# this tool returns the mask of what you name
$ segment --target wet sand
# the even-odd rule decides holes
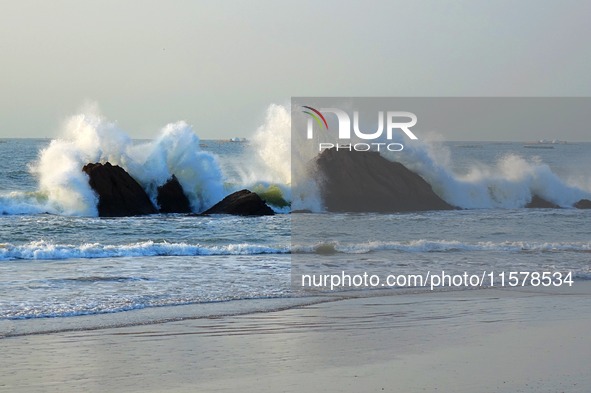
[[[561,288],[548,291],[531,288],[515,290],[495,289],[354,298],[310,305],[279,311],[232,316],[201,318],[138,326],[17,336],[0,339],[0,392],[389,392],[590,392],[591,383],[591,282],[577,282],[573,288]]]

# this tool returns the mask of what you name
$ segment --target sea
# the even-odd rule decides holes
[[[402,159],[404,164],[424,177],[440,196],[459,210],[388,214],[364,213],[327,213],[316,192],[297,201],[305,212],[292,214],[289,171],[289,113],[276,107],[270,110],[266,123],[248,140],[202,140],[191,126],[181,122],[168,125],[153,140],[135,140],[99,115],[80,114],[69,120],[60,136],[52,139],[0,139],[0,320],[15,323],[52,319],[54,325],[83,316],[121,315],[147,309],[159,310],[186,305],[198,306],[277,299],[305,300],[311,294],[292,281],[292,260],[295,256],[309,266],[354,266],[371,272],[405,274],[433,272],[464,272],[543,271],[571,273],[575,281],[591,279],[591,211],[571,207],[579,199],[591,198],[591,143],[467,142],[435,141],[417,147]],[[99,218],[96,209],[97,199],[80,167],[86,163],[107,161],[123,166],[154,198],[154,190],[174,172],[190,198],[193,210],[199,213],[233,191],[249,187],[268,197],[276,216],[250,217],[214,215],[159,214],[139,217]],[[524,209],[533,194],[562,206],[558,209]],[[292,221],[302,219],[307,227],[292,234]],[[368,293],[377,293],[384,288],[363,288]],[[354,235],[347,231],[347,225],[357,228]]]

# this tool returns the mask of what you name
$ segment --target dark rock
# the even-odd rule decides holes
[[[171,175],[173,176],[163,185],[157,188],[157,202],[161,213],[190,213],[191,211],[190,203],[184,192],[182,187],[175,175]]]
[[[82,170],[89,175],[89,184],[99,196],[98,211],[100,217],[115,217],[153,214],[157,212],[143,188],[122,168],[118,166],[113,166],[108,162],[103,165],[99,163],[85,165]]]
[[[536,195],[534,195],[531,201],[524,207],[529,208],[560,208],[560,206],[546,200]]]
[[[329,149],[323,151],[318,157],[316,162],[321,175],[320,184],[321,191],[325,205],[328,211],[337,212],[381,212],[385,213],[433,210],[450,210],[454,208],[433,192],[432,188],[424,179],[401,164],[387,160],[377,152],[364,152]]]
[[[236,215],[251,216],[274,215],[274,211],[256,194],[245,189],[231,194],[203,213],[204,214],[231,214]]]
[[[587,199],[581,199],[581,200],[575,203],[574,206],[575,208],[582,209],[591,209],[591,200]]]

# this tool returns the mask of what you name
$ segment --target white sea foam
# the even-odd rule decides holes
[[[167,125],[156,139],[146,143],[135,145],[129,136],[97,113],[85,113],[73,117],[66,122],[62,136],[52,141],[49,146],[41,151],[37,162],[31,166],[31,170],[39,178],[39,190],[46,198],[46,203],[39,209],[57,214],[89,216],[97,216],[97,197],[89,185],[87,176],[81,169],[86,163],[107,162],[123,167],[148,193],[152,200],[156,203],[156,189],[175,173],[190,200],[193,211],[201,211],[211,206],[224,196],[222,174],[215,156],[200,150],[198,137],[184,121]]]
[[[591,197],[591,191],[583,185],[573,184],[555,174],[548,165],[536,158],[526,159],[516,154],[508,154],[500,158],[493,165],[474,163],[467,173],[462,175],[454,173],[452,169],[452,158],[447,147],[439,143],[425,141],[405,145],[404,153],[382,153],[383,156],[391,160],[400,162],[423,177],[440,197],[452,205],[465,209],[484,208],[522,208],[536,195],[562,207],[571,207],[579,200]]]
[[[265,181],[285,185],[289,185],[291,181],[291,120],[289,107],[273,104],[267,108],[265,121],[256,131],[252,139],[251,145],[253,156],[259,158],[254,163],[253,167],[256,172],[245,173],[246,176],[244,180],[248,182]]]
[[[327,242],[308,245],[282,245],[272,246],[244,243],[221,245],[206,245],[183,243],[156,242],[150,241],[118,245],[108,245],[97,243],[89,243],[80,245],[62,244],[41,240],[18,245],[8,243],[0,245],[0,260],[57,260],[79,258],[108,258],[158,256],[238,255],[281,254],[292,253],[315,254],[362,254],[385,250],[412,253],[469,251],[538,252],[591,252],[591,242],[530,242],[516,241],[467,243],[458,241],[420,239],[406,242],[377,242],[377,241],[354,243]]]
[[[157,187],[161,185],[174,174],[178,179],[191,203],[192,210],[199,212],[205,210],[223,198],[224,194],[222,173],[216,157],[212,154],[200,150],[199,139],[190,126],[183,122],[177,122],[166,126],[154,141],[130,147],[129,152],[130,156],[134,158],[133,165],[129,167],[129,173],[141,183],[155,203]]]
[[[64,125],[62,135],[40,152],[38,160],[30,165],[30,170],[38,178],[39,188],[37,192],[5,192],[0,195],[0,214],[31,214],[47,212],[55,214],[89,216],[97,216],[97,196],[88,184],[88,176],[80,170],[87,162],[108,162],[125,168],[142,186],[156,204],[156,191],[172,174],[176,175],[190,200],[192,209],[197,212],[204,210],[220,200],[229,192],[244,188],[265,190],[275,185],[280,191],[280,197],[291,204],[291,210],[323,211],[323,203],[318,185],[318,174],[314,165],[315,150],[309,148],[310,141],[306,140],[304,135],[291,135],[292,114],[296,121],[304,121],[287,106],[273,104],[268,107],[264,123],[256,130],[239,169],[240,179],[227,182],[215,155],[201,150],[198,137],[189,125],[183,122],[168,124],[154,140],[136,145],[128,135],[91,108],[84,113],[71,117]],[[525,206],[535,194],[562,207],[570,207],[581,198],[591,199],[591,181],[588,176],[578,174],[562,179],[545,163],[537,159],[527,159],[515,154],[506,154],[492,164],[476,163],[462,174],[455,173],[449,149],[440,143],[431,143],[424,137],[410,143],[400,134],[394,142],[404,143],[405,151],[395,153],[381,152],[388,159],[400,162],[426,179],[437,194],[452,205],[467,209],[480,208],[519,208]],[[286,212],[288,208],[274,207],[277,212]]]
[[[448,148],[442,144],[426,138],[411,143],[402,135],[396,135],[392,141],[383,140],[379,142],[395,142],[405,144],[404,152],[392,152],[382,149],[382,155],[388,159],[400,162],[426,179],[443,199],[455,206],[468,209],[479,208],[522,208],[536,195],[563,207],[572,207],[574,203],[584,198],[591,198],[591,189],[588,178],[578,179],[576,183],[571,179],[563,179],[553,172],[549,166],[538,159],[526,159],[515,154],[507,154],[492,164],[475,163],[466,174],[457,174],[452,169],[453,159]],[[313,161],[317,151],[309,146],[317,146],[320,139],[309,142],[304,135],[292,135],[290,131],[291,121],[306,121],[299,118],[300,112],[292,112],[293,120],[289,115],[288,108],[272,104],[268,109],[265,124],[258,129],[254,139],[254,146],[266,166],[266,170],[275,176],[268,176],[268,180],[292,185],[291,198],[293,210],[305,209],[317,212],[323,210],[323,204],[318,185],[320,180]],[[335,134],[322,135],[322,142],[339,143]],[[350,143],[366,142],[354,136]],[[290,167],[286,158],[291,156],[291,176],[288,171]],[[293,149],[289,150],[289,138]]]
[[[302,147],[303,141],[291,134],[291,110],[289,106],[273,104],[267,108],[265,122],[257,129],[252,139],[249,157],[255,158],[248,169],[243,170],[242,182],[247,187],[259,185],[265,187],[276,185],[281,189],[284,199],[290,202],[292,210],[307,210],[318,212],[324,209],[317,182],[313,180],[315,175],[313,161],[316,152]],[[297,193],[292,193],[292,186],[297,183]]]
[[[532,252],[555,252],[562,251],[585,252],[591,252],[591,243],[587,242],[525,242],[521,241],[487,242],[482,242],[468,243],[459,241],[439,240],[430,240],[421,239],[417,240],[404,242],[383,242],[373,241],[361,243],[347,243],[333,242],[319,243],[311,245],[295,245],[291,248],[293,253],[310,253],[329,254],[333,253],[354,254],[363,254],[383,250],[413,253],[432,252],[477,251]]]
[[[37,192],[30,192],[13,191],[9,192],[0,193],[0,214],[13,215],[38,214],[43,213],[48,211],[47,202],[47,197],[43,193]]]
[[[195,244],[159,242],[150,241],[119,245],[106,245],[98,243],[89,243],[80,245],[64,244],[58,244],[42,240],[19,245],[7,244],[0,244],[0,260],[57,260],[79,258],[106,258],[129,257],[162,256],[187,256],[210,255],[247,255],[270,254],[282,254],[290,252],[288,247],[273,247],[254,244],[242,243],[225,245],[209,246]]]
[[[30,165],[31,172],[38,178],[39,189],[38,193],[7,193],[0,195],[0,214],[32,214],[46,212],[63,215],[97,216],[97,196],[88,183],[88,176],[80,170],[86,163],[105,162],[121,166],[145,189],[154,204],[156,204],[157,188],[175,174],[189,199],[193,211],[200,212],[215,204],[230,192],[241,188],[268,187],[277,186],[284,200],[291,202],[291,120],[288,106],[270,105],[267,111],[265,122],[257,130],[253,138],[246,165],[236,169],[241,175],[241,180],[234,184],[224,187],[225,180],[216,155],[201,150],[199,138],[188,124],[183,121],[166,125],[154,140],[137,144],[122,130],[99,114],[96,106],[87,108],[84,113],[73,116],[64,123],[62,134],[40,152],[38,160]],[[286,212],[286,208],[274,207],[277,212]],[[318,195],[314,195],[315,200],[318,205]]]

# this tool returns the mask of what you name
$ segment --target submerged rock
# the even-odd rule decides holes
[[[591,200],[587,199],[581,199],[581,200],[575,203],[574,206],[575,208],[582,209],[591,209]]]
[[[365,152],[330,149],[323,151],[318,157],[316,162],[321,175],[320,186],[325,206],[330,212],[380,212],[384,213],[435,210],[450,210],[454,208],[438,196],[424,179],[401,164],[387,160],[377,152]]]
[[[560,208],[560,206],[546,200],[536,195],[534,195],[531,201],[524,207],[529,208]]]
[[[190,203],[184,192],[182,187],[175,175],[171,175],[173,176],[163,185],[157,188],[157,203],[161,213],[190,213],[191,211]]]
[[[90,163],[84,166],[82,170],[89,175],[89,184],[99,196],[98,211],[100,217],[116,217],[142,215],[158,213],[148,196],[142,187],[122,168],[118,166],[113,166],[108,162],[104,164],[98,163]]]
[[[274,212],[257,194],[245,189],[231,194],[203,213],[204,214],[227,214],[247,216],[251,216],[274,215]]]

